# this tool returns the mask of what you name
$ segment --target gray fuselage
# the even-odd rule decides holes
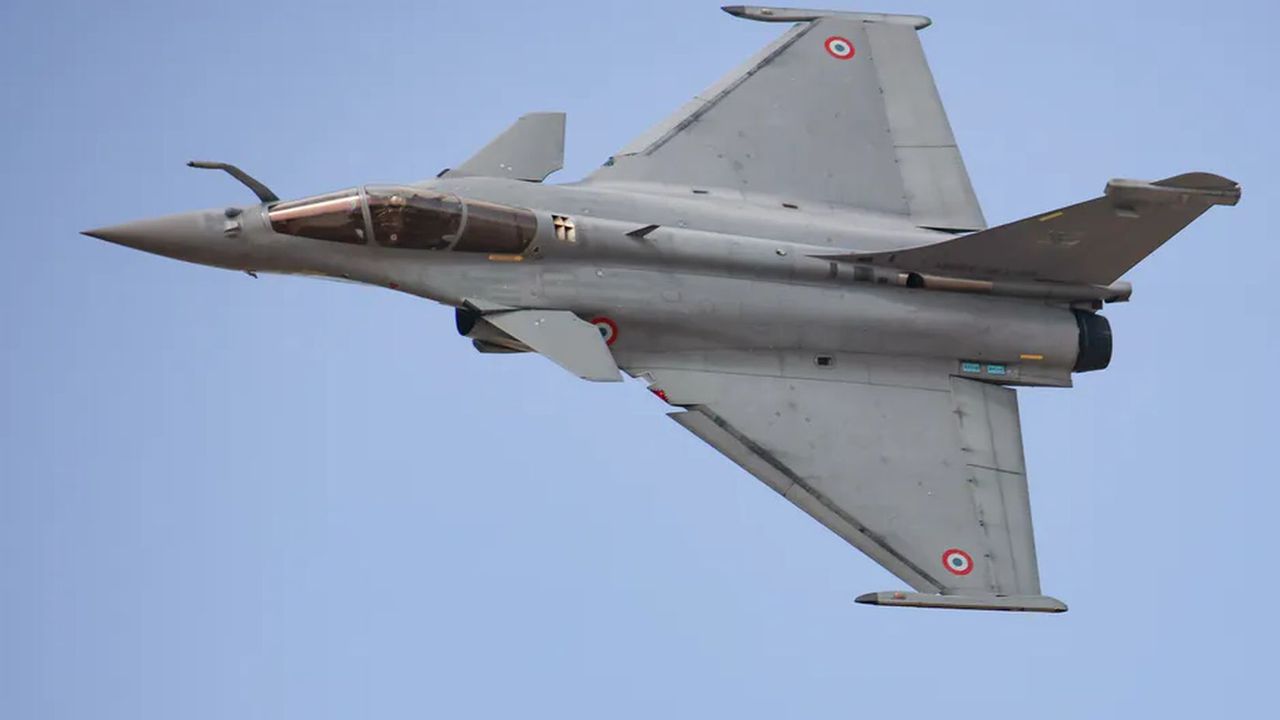
[[[276,233],[267,219],[267,205],[191,213],[94,232],[106,239],[175,258],[237,270],[324,276],[391,288],[459,308],[475,300],[492,306],[568,310],[587,320],[606,317],[618,329],[611,348],[620,365],[649,353],[705,353],[750,350],[797,351],[815,356],[855,353],[1000,363],[1002,383],[1067,386],[1079,351],[1077,322],[1069,307],[1039,300],[904,287],[889,273],[875,273],[821,257],[839,250],[883,251],[929,244],[951,236],[910,226],[900,218],[825,208],[766,207],[759,198],[725,197],[709,193],[663,194],[660,188],[547,185],[492,178],[449,178],[418,184],[412,187],[529,210],[538,220],[532,243],[520,254],[411,249],[331,242]],[[567,221],[573,229],[569,235],[555,225]]]

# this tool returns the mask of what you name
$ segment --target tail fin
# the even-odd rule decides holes
[[[1241,197],[1241,187],[1234,181],[1211,173],[1193,172],[1154,182],[1112,180],[1102,197],[940,243],[897,251],[839,256],[841,260],[885,266],[906,271],[991,280],[1025,280],[1097,285],[1110,285],[1214,205],[1236,205]]]

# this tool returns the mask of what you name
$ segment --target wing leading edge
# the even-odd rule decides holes
[[[586,182],[660,186],[670,189],[717,188],[742,193],[745,197],[864,209],[908,217],[916,226],[973,231],[986,226],[916,32],[929,24],[927,17],[732,7],[725,10],[748,19],[797,23],[791,30],[664,121],[632,142]]]
[[[763,368],[757,358],[729,353],[710,358],[648,358],[629,363],[628,372],[646,377],[672,404],[686,408],[671,417],[919,592],[867,594],[859,601],[887,605],[1062,612],[1066,605],[1041,595],[1015,391],[953,375],[949,363],[865,356],[840,356],[825,368],[815,368],[811,358],[779,357],[775,369]]]

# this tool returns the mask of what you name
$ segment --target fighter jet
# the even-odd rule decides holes
[[[236,166],[196,161],[191,166],[225,170],[253,191],[259,203],[149,219],[86,232],[106,241],[189,262],[254,273],[309,274],[381,286],[454,307],[457,330],[482,353],[538,353],[583,379],[602,383],[637,377],[672,408],[670,417],[903,581],[911,590],[869,593],[856,600],[875,605],[1062,613],[1067,605],[1042,593],[1034,544],[1016,387],[1072,387],[1073,374],[1105,369],[1113,355],[1110,325],[1097,311],[1132,295],[1122,275],[1213,206],[1237,204],[1240,185],[1216,174],[1190,172],[1158,181],[1111,180],[1099,197],[989,228],[965,169],[917,34],[932,23],[922,16],[733,6],[723,10],[746,20],[792,24],[782,36],[576,183],[542,184],[563,165],[565,116],[557,113],[527,114],[467,161],[429,181],[400,185],[366,185],[286,202]]]

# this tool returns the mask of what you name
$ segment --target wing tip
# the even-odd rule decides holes
[[[864,594],[855,598],[856,603],[879,606],[998,611],[1015,612],[1034,612],[1056,614],[1067,612],[1068,606],[1060,600],[1047,596],[980,596],[942,595],[897,591]]]
[[[1242,189],[1240,183],[1224,176],[1213,173],[1201,171],[1195,171],[1175,176],[1154,182],[1153,185],[1187,190],[1206,191],[1219,194],[1227,201],[1222,204],[1237,205],[1242,195]]]
[[[1113,179],[1107,185],[1104,191],[1106,195],[1119,200],[1139,199],[1156,203],[1175,204],[1194,198],[1211,205],[1235,206],[1241,200],[1242,192],[1240,184],[1233,180],[1220,175],[1206,172],[1190,172],[1152,182],[1124,179]]]
[[[875,22],[891,24],[909,25],[919,31],[932,25],[932,20],[926,16],[879,13],[865,13],[834,10],[818,10],[761,6],[728,5],[720,7],[724,12],[739,18],[764,22],[811,22],[827,17],[840,17],[868,22]]]

